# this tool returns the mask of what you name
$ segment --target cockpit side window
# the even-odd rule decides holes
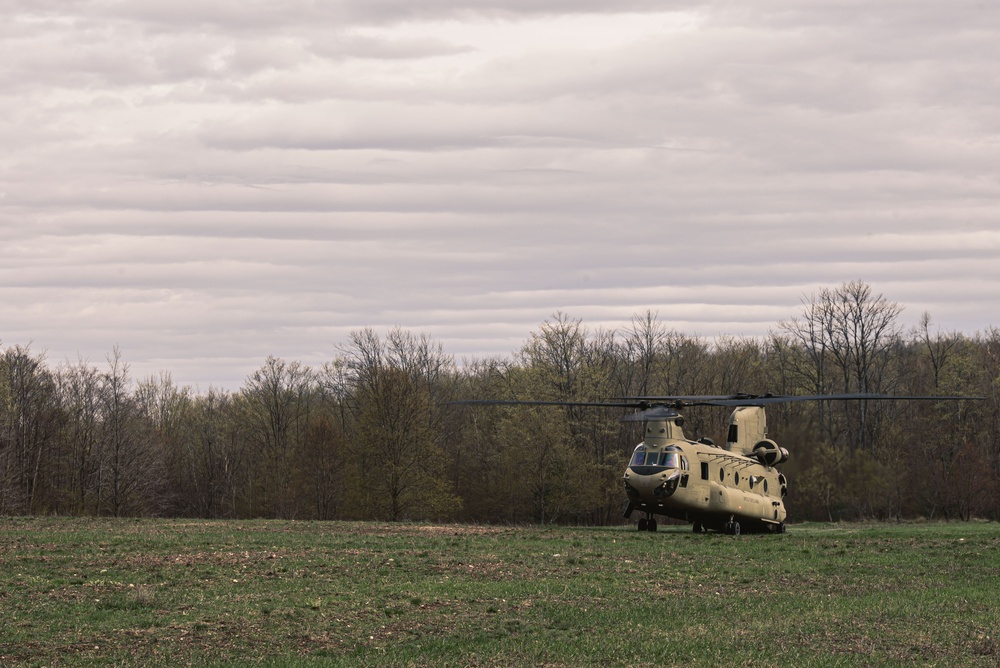
[[[644,445],[638,445],[635,450],[629,466],[642,466],[646,464],[646,451]],[[655,457],[655,453],[650,453],[652,457]]]

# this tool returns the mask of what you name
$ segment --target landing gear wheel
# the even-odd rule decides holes
[[[657,524],[656,520],[651,518],[647,523],[647,530],[650,532],[657,532]]]
[[[787,532],[787,528],[785,524],[783,522],[779,524],[778,533],[780,534],[784,534]]]
[[[735,521],[725,523],[724,530],[726,534],[733,535],[740,535],[741,528],[739,523]]]
[[[646,518],[641,518],[638,520],[637,527],[638,531],[646,531],[647,529],[648,522]]]
[[[701,533],[703,532],[703,528],[700,522],[695,522],[693,525],[693,532],[696,533]]]

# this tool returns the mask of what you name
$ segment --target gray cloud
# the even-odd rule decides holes
[[[430,333],[456,355],[508,354],[557,309],[596,327],[615,328],[647,308],[681,331],[705,336],[765,334],[819,288],[859,278],[906,307],[903,318],[914,323],[926,309],[943,328],[974,332],[994,325],[1000,304],[1000,254],[997,93],[998,9],[977,4],[768,2],[742,6],[725,3],[455,2],[199,3],[169,2],[4,2],[9,20],[0,29],[0,146],[0,341],[48,350],[50,360],[86,358],[97,363],[118,343],[137,376],[169,370],[181,384],[236,386],[270,354],[321,365],[353,328],[401,326]]]

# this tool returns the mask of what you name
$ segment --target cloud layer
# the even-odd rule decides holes
[[[138,376],[169,370],[181,384],[236,386],[269,354],[316,364],[330,358],[352,328],[401,326],[430,333],[456,355],[508,354],[557,309],[609,329],[650,308],[671,326],[693,335],[757,335],[797,312],[804,294],[859,278],[904,307],[908,323],[927,310],[942,327],[974,333],[996,324],[1000,303],[1000,112],[996,62],[1000,61],[1000,8],[973,2],[800,3],[634,2],[486,2],[79,2],[5,2],[0,52],[0,341],[46,350],[51,361],[84,357],[97,362],[117,343]]]

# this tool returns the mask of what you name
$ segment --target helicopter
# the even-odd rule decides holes
[[[637,522],[638,531],[656,532],[658,527],[654,514],[691,523],[695,533],[715,531],[733,535],[749,532],[785,534],[787,514],[784,501],[789,489],[788,480],[776,467],[789,459],[789,452],[767,436],[765,407],[770,404],[808,401],[881,400],[953,400],[982,398],[957,396],[903,396],[879,394],[853,393],[820,395],[754,395],[750,394],[628,397],[600,402],[474,400],[454,402],[461,404],[549,405],[638,409],[622,421],[644,422],[644,438],[634,449],[622,477],[626,500],[622,510],[627,520],[638,510],[642,515]],[[684,419],[679,410],[692,406],[732,407],[725,447],[719,446],[707,437],[692,441],[683,432]]]

